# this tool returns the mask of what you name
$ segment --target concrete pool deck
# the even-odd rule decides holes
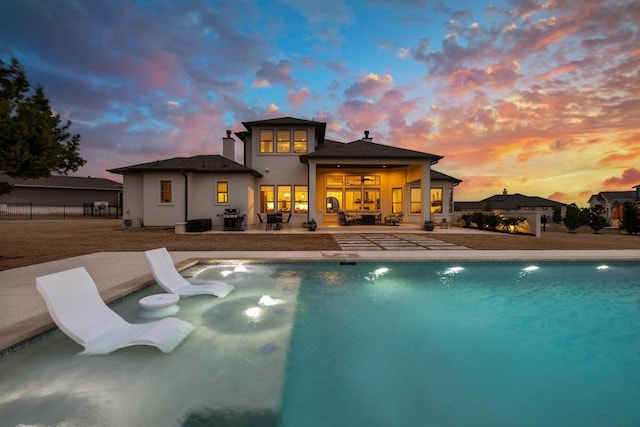
[[[319,229],[318,233],[353,234],[354,239],[344,239],[341,244],[343,250],[329,251],[197,251],[171,252],[174,261],[180,269],[201,260],[222,261],[241,260],[263,262],[312,261],[325,262],[356,261],[566,261],[640,261],[640,250],[545,250],[475,250],[438,244],[437,236],[441,233],[466,233],[479,231],[460,228],[437,230],[428,236],[433,241],[406,249],[403,247],[413,233],[425,235],[418,227],[388,227],[383,230],[379,228],[336,228]],[[84,265],[95,281],[104,300],[110,302],[154,283],[153,279],[142,252],[99,252],[86,255],[24,267],[0,271],[0,351],[9,348],[54,327],[43,300],[36,290],[35,281],[37,277]],[[369,247],[369,241],[359,246],[355,235],[369,236],[374,233],[384,234],[400,243],[383,242],[377,248]],[[292,233],[301,232],[283,229],[277,232]],[[265,231],[251,230],[247,233]],[[373,237],[373,241],[382,241]]]

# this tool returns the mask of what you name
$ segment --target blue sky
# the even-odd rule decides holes
[[[72,132],[81,134],[81,154],[89,161],[77,174],[121,179],[105,170],[168,157],[221,153],[221,141],[226,129],[243,130],[240,122],[288,115],[327,122],[328,138],[351,142],[370,130],[375,142],[424,151],[445,156],[434,168],[465,181],[457,189],[457,200],[476,200],[507,191],[586,205],[590,194],[605,190],[629,190],[640,181],[640,2],[629,0],[562,0],[436,1],[422,0],[320,1],[142,1],[0,0],[0,56],[5,62],[15,56],[23,65],[31,82],[42,85],[56,113],[73,122]]]

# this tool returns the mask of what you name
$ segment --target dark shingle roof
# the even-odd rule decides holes
[[[484,209],[489,205],[492,209],[503,210],[515,210],[527,207],[559,207],[566,206],[566,204],[535,196],[528,196],[517,193],[515,194],[501,194],[492,196],[477,202],[455,202],[455,210],[465,210]]]
[[[316,133],[319,141],[324,140],[326,129],[326,123],[290,117],[281,117],[279,118],[267,119],[254,121],[242,122],[245,127],[249,132],[237,132],[236,135],[244,140],[247,134],[250,133],[252,127],[257,126],[311,126],[316,128]]]
[[[456,185],[462,182],[462,180],[455,178],[445,174],[432,169],[431,170],[430,177],[432,181],[435,180],[442,180],[454,182]]]
[[[191,157],[178,157],[118,168],[108,170],[109,172],[119,174],[136,172],[159,171],[173,171],[223,173],[248,173],[261,178],[263,175],[252,169],[220,155],[198,155]]]
[[[634,191],[607,191],[605,192],[601,192],[596,196],[600,196],[601,200],[605,199],[611,202],[637,201],[637,193]]]
[[[377,159],[428,160],[434,163],[444,157],[437,155],[386,145],[361,140],[345,143],[329,140],[325,140],[315,152],[310,153],[300,156],[302,162],[307,164],[309,159],[347,159],[356,160]]]
[[[52,176],[45,178],[31,179],[13,178],[0,173],[0,182],[7,182],[16,187],[66,188],[101,190],[122,190],[122,184],[108,179],[102,178],[67,176]]]

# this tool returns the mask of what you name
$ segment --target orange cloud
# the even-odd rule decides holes
[[[564,66],[553,69],[545,73],[540,76],[541,79],[549,79],[549,78],[557,76],[557,75],[572,71],[576,69],[576,67],[574,64],[570,64]]]
[[[563,192],[554,192],[549,195],[545,198],[556,201],[563,202],[568,199],[568,195]]]

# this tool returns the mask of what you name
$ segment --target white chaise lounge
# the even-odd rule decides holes
[[[146,251],[145,256],[154,278],[158,284],[168,292],[176,294],[182,297],[207,294],[213,295],[223,299],[235,288],[231,285],[220,281],[208,281],[197,284],[191,283],[178,272],[168,251],[164,247],[152,250]]]
[[[86,349],[80,354],[107,354],[121,348],[136,345],[145,345],[154,346],[163,352],[168,353],[174,350],[195,328],[192,324],[174,317],[170,317],[147,323],[135,324],[129,323],[108,307],[99,295],[95,282],[84,267],[80,267],[36,278],[36,286],[44,300],[51,316],[58,327],[69,337]]]

